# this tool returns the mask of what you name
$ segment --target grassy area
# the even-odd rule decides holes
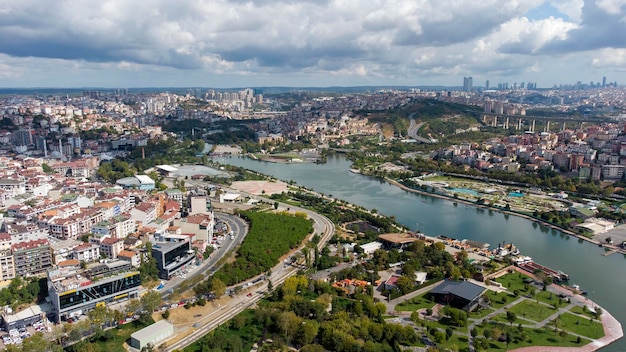
[[[587,318],[585,318],[568,313],[565,313],[560,316],[560,327],[565,330],[569,331],[573,333],[589,337],[590,338],[597,339],[605,336],[602,324],[596,321],[591,321]]]
[[[494,309],[498,309],[512,302],[515,298],[510,295],[509,293],[505,292],[497,292],[489,290],[487,290],[484,295],[484,296],[489,298],[491,302],[490,304]]]
[[[492,320],[503,323],[507,325],[511,325],[507,319],[506,318],[506,314],[502,313],[504,314],[499,314],[491,318],[491,320]],[[532,323],[532,322],[522,319],[522,317],[521,316],[517,316],[515,322],[514,320],[513,325],[522,324],[527,324]]]
[[[587,316],[589,318],[596,318],[595,313],[591,312],[591,311],[580,306],[573,306],[570,311],[576,314],[579,314]]]
[[[483,309],[478,312],[472,312],[469,314],[469,318],[474,319],[481,319],[493,312],[494,312],[494,309]]]
[[[523,281],[531,277],[515,272],[514,273],[510,273],[500,277],[494,280],[499,283],[510,292],[518,291],[522,293],[526,293],[530,291],[531,286]]]
[[[547,318],[556,312],[553,308],[548,307],[540,303],[536,303],[535,301],[528,300],[524,300],[524,301],[508,309],[519,316],[528,320],[540,322]]]
[[[396,311],[409,311],[413,312],[423,308],[432,308],[436,303],[428,299],[423,295],[420,295],[413,298],[404,302],[402,302],[396,305],[395,308]]]
[[[543,329],[524,329],[530,338],[525,341],[522,341],[518,343],[509,343],[508,350],[512,350],[518,348],[530,346],[550,346],[573,347],[580,347],[590,342],[590,341],[582,338],[580,343],[576,343],[577,337],[567,334],[564,336],[556,335],[551,331],[546,331]],[[507,350],[506,343],[502,342],[496,342],[491,340],[489,341],[490,347],[485,351],[492,352],[499,352]]]
[[[443,343],[439,344],[438,345],[439,350],[461,351],[464,350],[463,348],[468,346],[468,338],[466,334],[464,335],[453,334],[448,340]]]
[[[548,304],[551,305],[557,304],[558,306],[562,306],[566,304],[565,300],[561,298],[556,294],[548,291],[540,291],[535,295],[535,299]]]
[[[149,325],[142,324],[137,320],[131,323],[125,324],[109,330],[104,334],[102,338],[93,340],[80,342],[66,349],[66,350],[71,352],[76,351],[111,352],[126,352],[124,345],[130,338],[131,334]]]

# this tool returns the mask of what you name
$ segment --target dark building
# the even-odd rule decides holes
[[[461,281],[445,280],[432,290],[430,292],[437,302],[465,310],[470,311],[477,305],[481,296],[485,289],[484,287],[475,284],[467,281]]]
[[[191,247],[191,242],[187,239],[184,240],[167,242],[160,242],[152,246],[152,256],[155,258],[159,272],[158,275],[160,279],[170,279],[172,275],[186,268],[188,264],[194,260],[195,256],[193,249]]]

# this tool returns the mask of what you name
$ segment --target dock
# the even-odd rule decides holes
[[[602,256],[606,256],[605,257],[615,253],[619,253],[618,252],[617,250],[607,250],[609,251],[604,251],[606,252],[602,253]]]

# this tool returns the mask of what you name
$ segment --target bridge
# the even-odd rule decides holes
[[[512,125],[517,130],[522,130],[527,123],[529,127],[528,131],[535,132],[536,124],[538,121],[543,127],[543,132],[550,132],[550,122],[560,123],[560,129],[561,131],[565,130],[567,124],[576,124],[578,130],[586,123],[592,123],[594,124],[612,122],[616,122],[617,120],[613,118],[601,117],[581,117],[559,116],[543,116],[521,115],[513,115],[482,112],[482,121],[486,126],[499,127],[506,129],[509,129]]]

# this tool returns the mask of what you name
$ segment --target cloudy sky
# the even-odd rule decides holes
[[[0,0],[0,87],[225,87],[259,86],[462,85],[463,76],[474,76],[474,86],[482,86],[487,78],[492,86],[500,82],[537,82],[539,87],[549,87],[555,84],[608,80],[626,84],[626,0],[267,0]]]

